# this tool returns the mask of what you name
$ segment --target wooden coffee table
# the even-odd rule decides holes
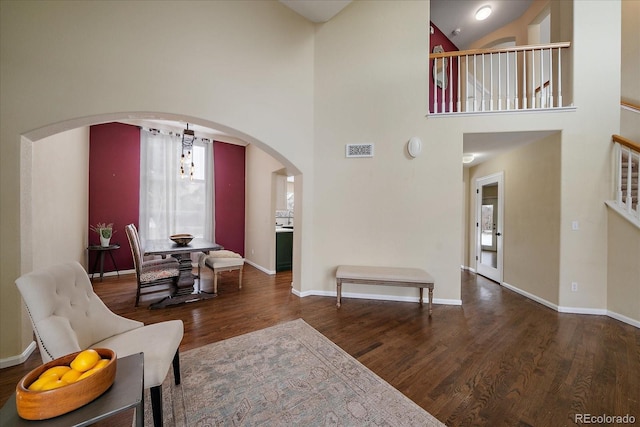
[[[57,417],[39,421],[25,420],[18,415],[16,407],[16,399],[15,392],[0,410],[0,426],[42,426],[53,427],[86,426],[110,417],[123,411],[135,408],[136,418],[136,426],[142,427],[144,422],[143,385],[144,363],[143,352],[117,359],[116,377],[113,384],[106,392],[93,401],[75,410]]]

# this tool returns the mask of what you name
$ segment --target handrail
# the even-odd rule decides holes
[[[614,134],[613,136],[612,134],[612,139],[614,143],[616,142],[631,149],[635,151],[640,152],[640,144],[637,143],[629,139],[619,135]]]
[[[494,53],[505,53],[509,52],[537,50],[542,49],[563,48],[567,48],[571,46],[571,42],[559,42],[555,43],[532,45],[515,46],[504,48],[491,48],[475,49],[460,51],[453,51],[438,53],[430,53],[429,57],[430,59],[454,57],[459,56],[467,56]]]
[[[621,100],[620,103],[620,105],[627,108],[635,111],[636,112],[640,112],[640,105],[630,102]]]

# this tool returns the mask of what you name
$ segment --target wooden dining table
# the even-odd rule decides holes
[[[146,240],[143,243],[144,256],[152,255],[171,256],[179,261],[179,269],[180,273],[175,291],[172,295],[158,302],[151,304],[150,308],[158,308],[215,297],[215,294],[207,293],[201,290],[199,275],[193,275],[191,254],[200,252],[203,253],[224,249],[222,245],[199,238],[194,238],[188,245],[180,245],[167,238],[168,239]],[[198,284],[197,290],[194,285],[197,278]]]

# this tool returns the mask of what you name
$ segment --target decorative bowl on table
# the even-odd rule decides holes
[[[190,234],[176,234],[171,236],[170,235],[170,239],[180,246],[185,246],[187,245],[193,240],[194,236]]]
[[[110,359],[105,366],[86,377],[50,390],[33,391],[28,388],[46,371],[54,367],[68,367],[80,352],[76,352],[48,362],[34,369],[22,378],[16,387],[16,404],[18,415],[26,420],[44,420],[68,413],[89,403],[104,393],[114,382],[117,364],[116,354],[113,350],[104,348],[95,348],[101,359]]]

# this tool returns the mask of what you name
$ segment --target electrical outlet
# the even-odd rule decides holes
[[[572,230],[577,231],[575,230],[579,230],[579,222],[577,221],[573,221],[572,224]]]
[[[578,283],[576,282],[572,282],[571,285],[571,291],[573,292],[577,292],[578,290]]]

